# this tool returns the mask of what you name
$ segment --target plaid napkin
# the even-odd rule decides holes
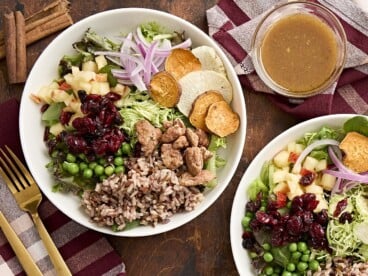
[[[222,47],[232,63],[243,86],[253,91],[269,93],[270,100],[285,111],[301,118],[309,118],[327,114],[340,113],[353,113],[362,114],[368,112],[368,15],[352,0],[326,0],[310,1],[320,3],[331,10],[340,20],[345,30],[348,39],[347,48],[347,60],[344,70],[337,83],[323,93],[303,100],[293,100],[276,94],[267,87],[255,72],[251,59],[249,55],[252,37],[255,29],[263,16],[275,5],[286,1],[272,0],[220,0],[217,5],[207,10],[207,18],[210,36]]]
[[[71,271],[75,275],[117,275],[121,276],[125,275],[125,267],[120,256],[114,250],[105,237],[100,233],[87,229],[71,220],[58,210],[45,197],[39,208],[40,215],[47,229]],[[0,176],[0,210],[3,212],[37,264],[40,268],[44,275],[56,275],[46,250],[29,215],[20,209],[11,193],[8,189],[3,179]],[[7,144],[19,157],[23,158],[22,155],[18,133],[18,117],[19,105],[16,100],[10,100],[0,105],[0,148]],[[0,231],[0,275],[4,276],[11,275],[26,275],[2,232]]]

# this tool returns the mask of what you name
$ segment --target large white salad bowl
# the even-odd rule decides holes
[[[75,221],[91,229],[113,235],[129,237],[147,236],[169,231],[189,222],[209,208],[223,192],[229,183],[237,167],[241,157],[245,141],[246,125],[246,113],[243,92],[236,74],[231,64],[222,51],[211,38],[198,28],[185,20],[164,12],[138,8],[125,8],[98,13],[82,20],[71,26],[54,39],[37,60],[27,80],[21,101],[20,114],[20,133],[22,148],[28,167],[45,196],[61,211]],[[185,36],[192,38],[193,46],[206,45],[213,47],[224,62],[228,77],[233,87],[233,96],[232,107],[239,115],[241,119],[241,125],[237,133],[228,138],[228,146],[222,153],[227,162],[226,166],[218,172],[218,184],[214,189],[207,192],[204,200],[194,211],[174,215],[169,223],[156,225],[156,227],[148,226],[137,227],[128,231],[114,232],[106,227],[101,227],[91,222],[89,218],[80,207],[80,200],[76,195],[52,192],[53,178],[45,166],[49,161],[47,149],[43,141],[44,127],[41,122],[40,106],[35,104],[30,98],[30,93],[36,93],[43,85],[47,85],[54,79],[58,77],[57,69],[59,61],[64,55],[73,53],[72,43],[80,40],[86,30],[90,28],[103,36],[112,37],[132,31],[140,24],[154,21],[171,31],[184,32]]]
[[[323,116],[308,120],[298,124],[290,128],[279,135],[271,141],[258,153],[249,166],[243,176],[235,194],[231,211],[230,228],[230,232],[231,246],[234,260],[239,274],[244,276],[255,275],[248,253],[242,246],[242,237],[243,229],[241,223],[243,217],[245,213],[245,207],[248,200],[247,194],[247,190],[251,182],[260,175],[261,168],[265,162],[270,160],[289,143],[303,137],[304,133],[317,131],[324,126],[328,126],[334,128],[342,128],[344,122],[357,114],[340,114],[336,115],[331,115]]]

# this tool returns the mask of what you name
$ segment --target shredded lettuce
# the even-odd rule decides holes
[[[131,91],[128,96],[121,101],[121,108],[120,113],[123,119],[123,123],[122,127],[125,132],[132,138],[135,134],[135,124],[140,120],[145,119],[149,121],[153,126],[161,128],[164,121],[171,121],[177,118],[179,118],[186,122],[184,115],[175,109],[162,107],[152,100],[149,96],[146,91]]]
[[[42,115],[41,118],[43,123],[47,126],[51,126],[59,122],[59,118],[63,108],[65,107],[65,104],[61,102],[57,102],[59,103],[52,103]]]
[[[163,27],[156,22],[147,22],[149,23],[142,24],[140,25],[141,31],[144,37],[147,41],[151,43],[152,41],[166,39],[170,39],[174,37],[174,33],[169,32]]]
[[[368,189],[367,185],[361,185],[350,190],[343,195],[335,195],[331,197],[330,204],[335,202],[336,203],[344,198],[349,198],[349,203],[347,208],[353,216],[354,218],[353,222],[340,223],[338,217],[334,217],[332,214],[334,210],[332,210],[334,205],[330,206],[329,210],[330,218],[326,233],[330,248],[334,251],[334,255],[341,257],[355,257],[363,261],[368,261],[368,247],[356,233],[357,228],[362,224],[368,224],[367,210],[363,210],[361,204],[363,199],[368,200]]]
[[[215,135],[211,135],[210,142],[208,149],[213,155],[212,156],[209,160],[207,160],[205,165],[205,169],[210,171],[214,174],[216,175],[217,169],[225,165],[226,164],[226,160],[222,159],[218,154],[218,150],[221,148],[226,148],[226,138],[217,136]],[[212,188],[217,185],[217,178],[214,178],[214,179],[206,184],[206,187],[211,188]]]

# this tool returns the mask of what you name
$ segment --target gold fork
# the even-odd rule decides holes
[[[40,218],[38,212],[38,207],[42,199],[41,193],[35,181],[23,164],[11,150],[7,145],[5,147],[11,157],[11,158],[7,155],[3,149],[0,149],[4,159],[0,156],[0,163],[3,168],[0,172],[16,200],[21,209],[30,213],[42,240],[50,256],[52,262],[58,275],[72,275],[69,269],[63,259]]]
[[[42,275],[42,273],[21,241],[1,211],[0,212],[0,228],[2,229],[5,236],[16,254],[18,259],[27,275],[43,276]],[[1,172],[1,167],[0,170]]]

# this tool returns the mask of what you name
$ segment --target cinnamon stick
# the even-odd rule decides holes
[[[25,20],[23,15],[20,11],[16,11],[15,13],[16,33],[16,82],[18,83],[25,82],[27,75],[27,66],[26,45],[26,41]]]
[[[29,45],[53,33],[61,30],[73,24],[73,20],[69,14],[69,10],[68,8],[69,2],[65,0],[58,0],[53,2],[39,11],[33,14],[25,19],[26,39],[26,44]],[[0,31],[0,59],[5,58],[4,34]]]
[[[7,42],[5,45],[5,49],[7,56],[6,60],[7,64],[8,74],[8,78],[10,83],[15,83],[16,81],[16,51],[14,51],[16,48],[16,28],[15,17],[13,12],[9,13],[8,13],[3,16],[4,38]]]

